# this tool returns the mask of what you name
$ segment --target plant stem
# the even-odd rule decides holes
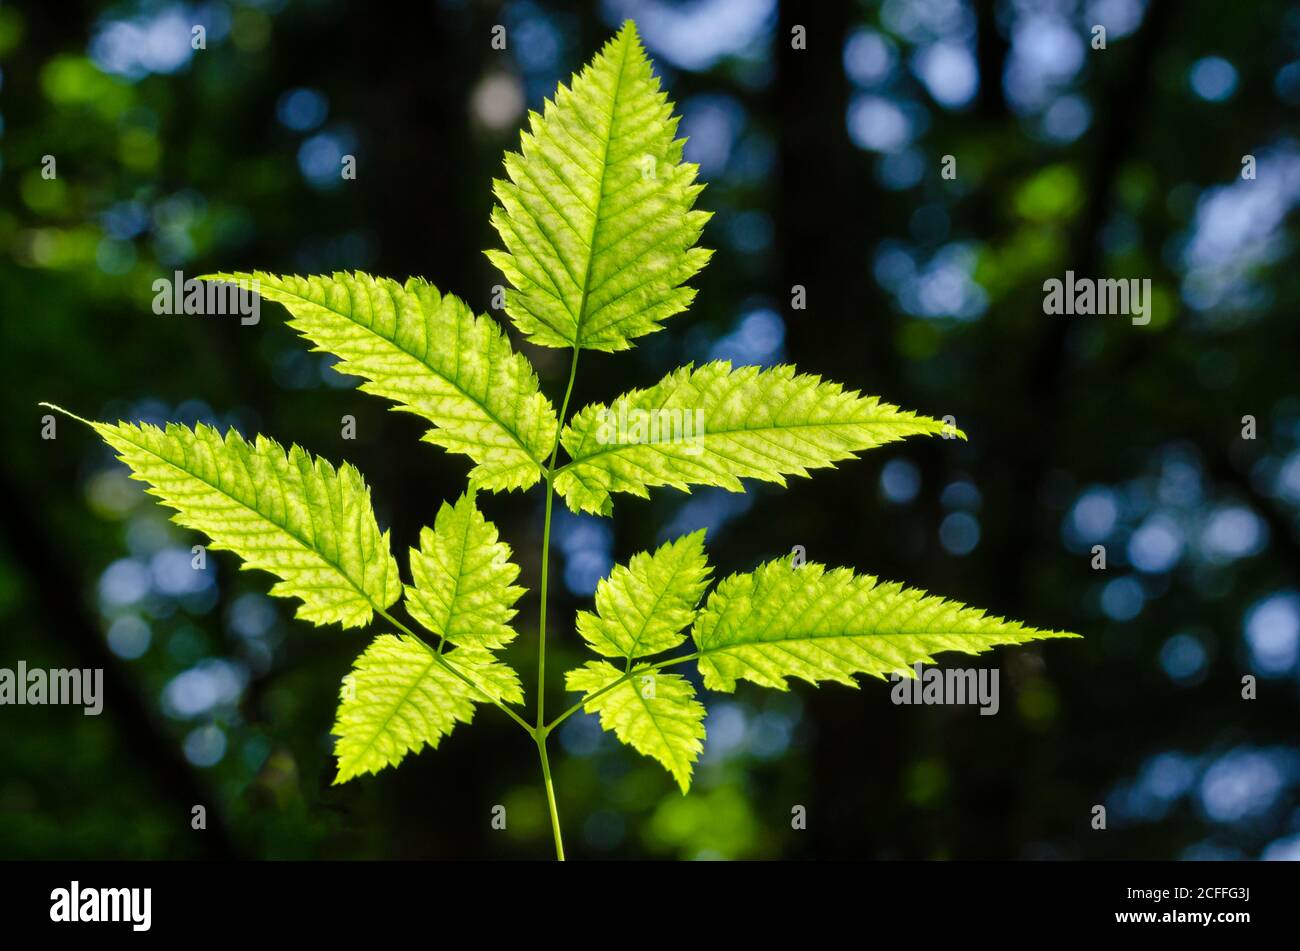
[[[551,821],[557,860],[565,862],[565,856],[558,812],[546,747],[547,737],[539,732],[536,737],[542,769]]]
[[[550,542],[555,470],[560,444],[560,433],[567,419],[567,412],[576,377],[579,349],[575,346],[566,390],[559,414],[559,423],[546,474],[546,491],[541,561],[537,693],[537,715],[534,735],[538,745],[552,822],[557,858],[563,862],[564,855],[558,813],[545,745],[547,736],[544,730],[546,637]]]

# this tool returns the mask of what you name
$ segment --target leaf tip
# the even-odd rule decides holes
[[[56,404],[44,401],[39,401],[36,405],[53,410],[65,416],[92,427],[96,425],[93,421],[88,420]]]

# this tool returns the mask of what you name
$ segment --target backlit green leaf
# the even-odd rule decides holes
[[[380,635],[356,661],[353,672],[343,682],[340,704],[333,732],[337,739],[335,752],[339,762],[335,784],[399,763],[408,752],[419,752],[426,744],[433,747],[460,722],[471,723],[476,703],[492,699],[515,703],[522,702],[522,691],[516,674],[485,651],[465,648],[451,651],[441,656],[422,642],[408,636]]]
[[[510,560],[510,546],[498,540],[497,528],[476,509],[473,493],[467,493],[453,506],[443,503],[437,515],[434,528],[421,530],[421,547],[410,552],[413,585],[406,586],[406,606],[409,613],[427,629],[456,644],[490,649],[503,647],[517,636],[509,623],[516,613],[512,606],[525,590],[512,584],[520,570]]]
[[[580,611],[577,616],[577,629],[594,650],[607,657],[637,658],[656,654],[675,647],[685,639],[683,631],[695,617],[695,608],[706,586],[710,572],[703,549],[704,533],[703,529],[662,546],[653,553],[643,552],[635,555],[627,566],[616,566],[609,577],[600,581],[595,595],[596,613]]]
[[[682,285],[703,267],[712,253],[694,246],[709,214],[691,209],[702,186],[694,183],[698,166],[681,162],[683,140],[674,139],[677,123],[630,20],[594,61],[544,105],[543,114],[531,113],[529,131],[521,135],[521,152],[505,155],[506,179],[493,182],[498,204],[491,217],[506,249],[486,252],[514,286],[506,295],[506,310],[517,326],[536,344],[613,351],[629,348],[631,339],[658,330],[662,321],[688,308],[695,291]]]
[[[791,556],[759,566],[755,571],[726,577],[708,597],[696,620],[692,634],[701,655],[698,662],[707,689],[733,691],[739,678],[784,691],[791,675],[813,683],[828,680],[855,687],[854,674],[864,673],[883,679],[890,673],[911,676],[916,663],[933,663],[932,654],[944,651],[978,654],[998,645],[1021,644],[1040,639],[1077,637],[1065,632],[1039,630],[989,615],[978,609],[841,568],[829,570],[812,562],[795,568]]]
[[[647,390],[633,390],[610,405],[594,404],[578,412],[562,432],[562,443],[571,460],[558,473],[554,484],[572,510],[608,514],[612,509],[611,492],[624,492],[646,498],[649,488],[666,485],[687,491],[690,485],[710,485],[743,492],[742,477],[783,484],[787,475],[807,476],[808,470],[828,466],[862,451],[910,436],[945,432],[945,423],[911,413],[784,365],[765,370],[751,365],[733,369],[729,362],[711,362],[698,368],[681,367]]]
[[[633,670],[629,678],[585,703],[586,712],[599,714],[602,728],[613,732],[620,741],[657,760],[671,773],[684,794],[689,790],[694,763],[703,749],[705,708],[695,699],[695,688],[681,676],[643,668]],[[592,661],[566,675],[567,690],[594,695],[624,675],[606,661]]]
[[[209,535],[212,549],[228,549],[243,558],[246,568],[269,571],[282,579],[269,590],[273,596],[301,598],[296,617],[321,625],[339,621],[345,628],[365,626],[376,611],[387,609],[400,597],[401,587],[387,532],[380,532],[371,507],[369,491],[360,474],[351,464],[335,467],[295,445],[288,451],[264,435],[250,443],[231,428],[224,438],[212,427],[201,423],[193,429],[171,422],[165,430],[146,423],[89,423],[131,469],[132,477],[149,485],[149,492],[177,511],[174,522]]]
[[[253,284],[262,297],[284,304],[291,316],[288,323],[319,350],[339,356],[338,372],[365,378],[361,390],[397,402],[397,409],[422,416],[436,426],[422,438],[447,450],[467,455],[477,463],[469,477],[488,490],[525,489],[540,480],[558,428],[555,413],[526,358],[513,351],[505,334],[488,316],[476,316],[463,301],[416,277],[403,283],[358,272],[309,277],[281,276],[260,272],[209,275],[209,278]]]

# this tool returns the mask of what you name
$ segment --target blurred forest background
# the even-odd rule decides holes
[[[1300,858],[1300,253],[1300,7],[1274,0],[901,0],[801,3],[762,0],[349,4],[335,0],[212,0],[203,3],[63,0],[0,5],[0,366],[5,381],[0,665],[105,667],[104,715],[67,707],[0,708],[0,857],[546,858],[552,850],[534,749],[496,710],[383,775],[333,788],[330,734],[339,683],[367,636],[302,625],[228,554],[193,572],[191,544],[88,430],[60,418],[55,440],[41,439],[42,399],[98,419],[205,420],[291,441],[364,471],[399,554],[461,489],[468,462],[417,441],[425,424],[364,395],[284,326],[282,307],[266,303],[260,324],[152,313],[155,279],[233,269],[421,275],[486,312],[501,276],[489,265],[491,185],[525,118],[630,15],[680,111],[687,158],[700,164],[712,259],[693,309],[628,353],[584,357],[575,407],[651,382],[685,361],[787,362],[932,416],[952,415],[970,441],[909,440],[778,488],[618,498],[614,521],[557,514],[551,709],[560,709],[559,672],[585,659],[571,620],[615,561],[702,525],[719,577],[804,546],[809,559],[880,575],[1086,639],[940,661],[1001,668],[1002,708],[893,706],[888,683],[707,695],[709,736],[692,793],[683,798],[660,766],[621,747],[586,715],[570,719],[552,756],[570,855],[588,858]],[[1044,316],[1042,282],[1070,269],[1080,276],[1152,279],[1153,319]],[[534,669],[541,493],[480,499],[515,549],[527,588],[510,661]],[[523,345],[511,328],[554,399],[564,385],[566,354]],[[192,805],[207,805],[207,830],[191,830]],[[1107,831],[1090,828],[1094,804],[1108,807]],[[496,803],[507,805],[507,831],[489,827]],[[790,829],[793,805],[807,807],[807,830]],[[356,156],[356,180],[340,179],[341,156]],[[358,439],[340,438],[344,414],[356,416]],[[1241,699],[1244,675],[1257,677],[1258,699]],[[506,27],[507,50],[491,48],[493,26]],[[193,25],[205,26],[206,49],[191,49]]]

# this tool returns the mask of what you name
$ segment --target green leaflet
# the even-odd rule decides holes
[[[628,679],[586,702],[583,708],[590,713],[599,713],[603,730],[612,730],[620,741],[659,761],[676,780],[683,794],[689,790],[694,763],[703,749],[705,708],[695,699],[694,687],[681,676],[641,667],[633,670]],[[584,667],[568,671],[565,684],[570,691],[593,694],[618,680],[624,675],[606,661],[590,661]]]
[[[491,699],[515,703],[522,702],[522,691],[515,672],[485,651],[463,647],[440,656],[420,641],[406,636],[379,635],[356,661],[353,672],[343,682],[340,704],[332,733],[337,737],[335,752],[339,761],[335,784],[399,763],[408,752],[418,752],[426,744],[433,747],[460,722],[471,723],[475,703]]]
[[[614,351],[629,348],[631,339],[660,329],[660,322],[686,309],[695,291],[682,285],[706,264],[712,252],[694,246],[709,213],[690,210],[703,185],[694,184],[697,166],[681,162],[684,140],[674,140],[677,122],[641,45],[634,26],[629,20],[614,40],[538,114],[530,112],[530,131],[521,135],[521,153],[506,153],[507,179],[493,182],[498,204],[491,219],[506,248],[486,252],[515,288],[506,294],[506,312],[532,342],[546,346]]]
[[[261,435],[251,444],[231,428],[224,439],[215,428],[200,423],[195,429],[171,422],[165,431],[149,424],[89,423],[131,469],[133,478],[149,484],[149,492],[177,511],[174,522],[209,535],[212,549],[231,550],[244,560],[246,568],[266,570],[282,578],[269,591],[274,596],[301,598],[296,617],[320,625],[338,622],[346,628],[365,626],[376,612],[388,609],[401,595],[401,584],[386,532],[380,532],[371,508],[369,490],[358,470],[346,463],[337,469],[295,445],[287,453],[278,443]]]
[[[659,653],[677,646],[686,638],[682,631],[694,619],[696,606],[706,587],[711,570],[706,560],[703,547],[705,531],[701,529],[662,546],[653,553],[644,552],[634,555],[628,566],[616,566],[609,577],[600,581],[595,596],[597,614],[581,610],[577,616],[578,631],[593,649],[604,656],[632,659]]]
[[[983,611],[841,568],[829,570],[812,562],[795,569],[789,557],[765,563],[752,572],[727,577],[712,592],[697,617],[692,634],[701,655],[698,661],[706,689],[733,691],[739,678],[784,691],[789,676],[815,683],[824,679],[856,687],[853,674],[864,673],[884,679],[891,672],[911,677],[914,663],[934,663],[931,654],[951,650],[975,655],[998,645],[1019,644],[1046,638],[1073,638],[1075,634],[1040,630],[986,615]]]
[[[208,275],[208,279],[255,283],[260,296],[283,304],[291,313],[289,324],[319,350],[340,356],[339,372],[365,378],[361,390],[399,403],[398,409],[417,414],[436,425],[422,438],[449,451],[466,454],[477,463],[469,477],[486,490],[526,489],[540,479],[558,427],[555,413],[527,359],[513,351],[506,336],[488,316],[476,316],[464,302],[415,277],[403,283],[359,273],[307,277],[283,276],[257,272]]]
[[[730,362],[712,362],[700,367],[681,367],[647,390],[632,390],[609,406],[594,403],[577,413],[563,431],[560,439],[571,460],[558,471],[554,484],[572,510],[608,515],[612,510],[611,492],[624,492],[647,498],[649,488],[666,485],[688,491],[688,485],[710,485],[743,492],[740,478],[753,478],[784,485],[786,475],[806,476],[809,469],[830,466],[859,452],[912,435],[942,433],[945,423],[905,411],[784,365],[765,370],[750,365],[732,369]]]
[[[497,528],[476,509],[473,492],[466,492],[453,507],[444,502],[436,517],[434,529],[423,528],[420,539],[421,547],[410,551],[411,572],[414,584],[406,586],[406,610],[424,627],[457,645],[490,649],[503,647],[517,636],[508,623],[517,612],[511,607],[526,591],[512,584],[520,570],[510,560],[510,546],[498,540]]]

